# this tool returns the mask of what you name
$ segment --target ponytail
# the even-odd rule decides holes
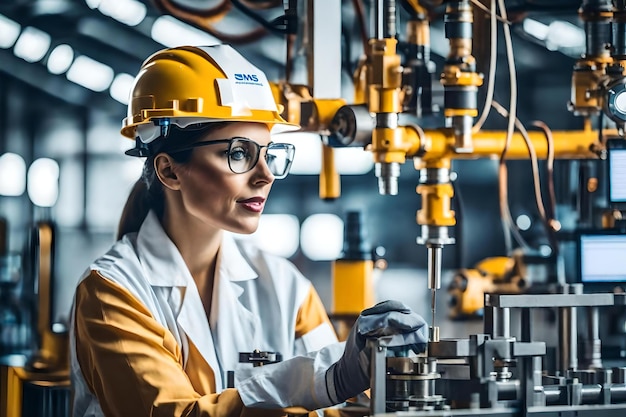
[[[147,194],[147,188],[144,181],[141,177],[133,186],[123,209],[118,226],[117,235],[118,240],[128,233],[137,232],[145,219],[149,211],[149,208]]]
[[[128,233],[138,232],[143,222],[147,216],[150,210],[154,210],[159,218],[163,215],[164,201],[163,187],[156,175],[154,168],[154,158],[150,157],[145,160],[142,176],[135,183],[132,188],[122,211],[121,217],[118,225],[117,238],[118,240]]]

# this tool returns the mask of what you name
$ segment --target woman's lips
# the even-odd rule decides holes
[[[259,213],[263,211],[265,199],[261,197],[254,197],[249,199],[243,200],[237,202],[242,207],[247,210],[255,213]]]

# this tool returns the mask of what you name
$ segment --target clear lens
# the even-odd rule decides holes
[[[255,166],[258,159],[260,149],[258,144],[252,141],[244,139],[233,139],[230,144],[229,149],[229,161],[230,169],[235,173],[244,173],[250,170]]]
[[[289,144],[276,143],[278,144],[270,144],[267,149],[266,160],[268,166],[273,175],[278,179],[282,179],[288,174],[294,155],[294,146]]]
[[[229,151],[229,165],[231,170],[235,173],[244,173],[253,169],[258,161],[260,152],[262,147],[255,142],[244,138],[239,139],[234,139],[230,142]],[[267,165],[274,176],[278,179],[284,178],[288,173],[295,153],[293,145],[280,143],[275,144],[273,143],[266,147],[267,151],[265,156]]]

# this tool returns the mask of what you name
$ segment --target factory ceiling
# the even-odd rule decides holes
[[[60,45],[69,45],[75,61],[78,56],[86,56],[113,69],[111,77],[119,75],[134,75],[145,57],[169,44],[184,41],[174,37],[165,40],[154,33],[160,24],[162,33],[182,35],[182,39],[197,39],[196,36],[206,36],[207,41],[231,43],[258,66],[268,72],[268,78],[278,80],[284,73],[285,37],[279,33],[281,18],[284,13],[282,0],[247,1],[177,0],[0,0],[0,79],[10,84],[16,81],[31,86],[34,93],[56,98],[80,107],[97,107],[118,114],[124,111],[123,100],[113,99],[108,88],[87,88],[69,80],[67,68],[51,72],[49,65],[53,51]],[[582,28],[576,12],[581,2],[569,0],[506,0],[509,18],[514,24],[514,43],[517,69],[522,84],[526,75],[543,71],[549,73],[559,69],[571,69],[576,55],[584,45],[566,45],[561,52],[548,50],[559,48],[546,44],[547,40],[529,36],[522,27],[523,18],[531,16],[546,27],[556,18]],[[346,66],[355,65],[362,50],[358,14],[354,5],[362,4],[366,15],[371,5],[369,1],[343,0],[342,5],[343,45],[350,46],[350,56],[345,58]],[[18,56],[17,50],[20,39],[29,29],[49,35],[49,44],[40,57],[26,58]],[[429,8],[433,31],[443,34],[443,6]],[[445,39],[441,38],[439,48],[433,33],[433,61],[443,62],[445,51]],[[8,28],[15,23],[20,25],[12,40]],[[408,16],[398,1],[400,22]],[[183,30],[171,25],[185,22],[189,25]],[[501,62],[506,63],[504,49],[500,41]],[[562,79],[564,87],[569,83],[569,76],[565,73]],[[274,31],[260,21],[273,23]],[[125,16],[124,9],[134,11]],[[431,1],[422,1],[427,7]],[[506,71],[506,65],[502,64],[502,71]]]

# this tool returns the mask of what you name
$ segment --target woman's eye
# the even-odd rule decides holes
[[[229,157],[233,160],[239,161],[244,159],[247,157],[247,153],[245,149],[238,147],[240,148],[232,148],[230,151]]]

